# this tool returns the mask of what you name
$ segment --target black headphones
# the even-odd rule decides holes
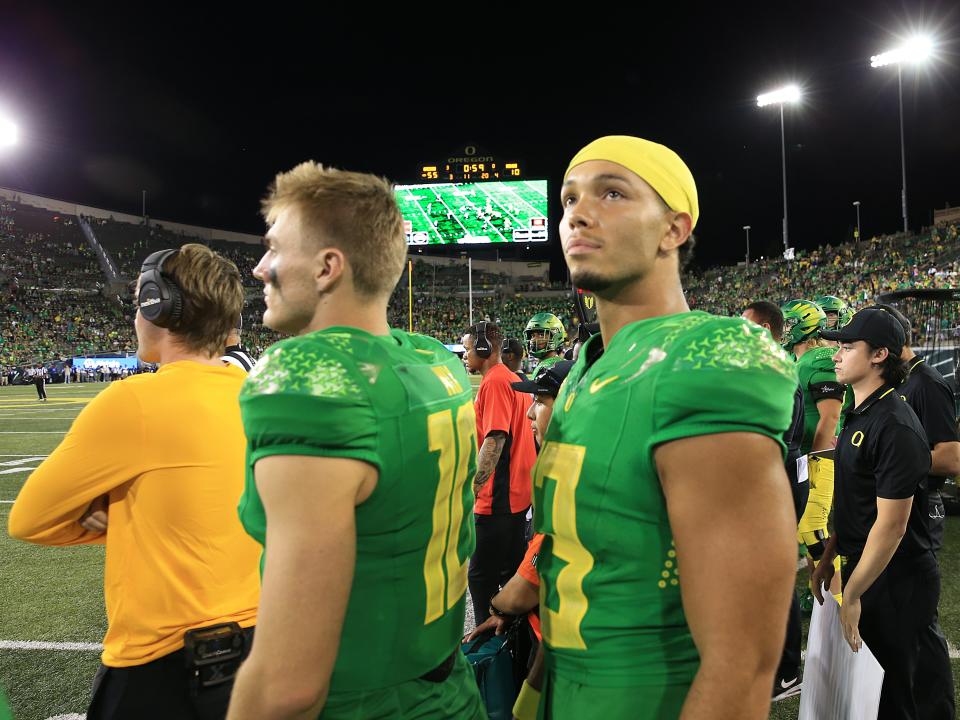
[[[485,359],[490,357],[492,353],[492,349],[486,334],[487,321],[483,321],[477,325],[477,335],[474,348],[475,353],[480,357]]]
[[[146,258],[141,267],[137,302],[141,315],[150,322],[162,328],[172,328],[180,321],[182,310],[182,294],[180,289],[172,279],[162,271],[162,267],[167,258],[179,252],[179,249],[168,249],[155,252]]]

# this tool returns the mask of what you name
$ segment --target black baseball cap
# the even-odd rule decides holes
[[[896,318],[884,310],[877,308],[867,308],[856,313],[847,325],[835,331],[821,331],[821,335],[824,339],[842,342],[864,341],[875,347],[885,347],[893,354],[899,356],[902,351],[905,340],[905,335],[902,327]]]
[[[554,397],[558,395],[560,387],[567,376],[574,363],[570,361],[562,360],[543,367],[538,367],[532,380],[511,383],[511,387],[518,392],[549,395]]]

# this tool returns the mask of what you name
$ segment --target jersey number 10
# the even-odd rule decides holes
[[[438,619],[461,599],[467,588],[467,558],[460,562],[458,548],[464,512],[463,492],[468,473],[470,457],[475,445],[475,413],[472,401],[457,408],[455,425],[451,408],[428,415],[428,438],[430,452],[439,452],[439,482],[437,486],[432,515],[432,534],[427,548],[424,566],[426,593],[425,625]]]

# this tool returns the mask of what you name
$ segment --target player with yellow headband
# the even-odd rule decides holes
[[[619,135],[590,142],[569,164],[562,190],[561,241],[573,283],[596,295],[601,332],[584,345],[559,395],[534,474],[535,528],[546,536],[539,560],[545,668],[540,697],[534,689],[540,680],[531,675],[514,710],[518,717],[570,718],[601,717],[605,720],[659,718],[765,719],[783,643],[795,565],[795,516],[784,471],[781,439],[790,422],[797,379],[793,364],[765,330],[738,318],[723,318],[689,310],[680,282],[681,256],[700,215],[694,176],[678,155],[661,144]]]

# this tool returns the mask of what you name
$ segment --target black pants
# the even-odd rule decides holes
[[[912,557],[895,556],[874,583],[862,596],[859,630],[864,641],[885,671],[877,720],[912,720],[919,717],[914,679],[921,652],[921,637],[926,632],[934,618],[940,593],[940,576],[936,559],[931,551]],[[845,585],[855,568],[857,558],[851,558],[843,568],[842,576]],[[945,655],[946,672],[949,672],[949,661]]]
[[[947,644],[936,612],[932,622],[920,636],[920,655],[914,678],[914,692],[917,704],[919,717],[925,720],[953,720],[956,716],[954,683]],[[929,494],[929,511],[928,528],[931,532],[935,554],[942,546],[945,514],[941,495],[938,490],[932,490]]]
[[[470,561],[468,579],[476,624],[480,624],[488,618],[488,605],[490,597],[514,575],[523,559],[526,549],[525,533],[526,521],[526,510],[519,513],[499,515],[475,515],[476,537],[476,550]]]
[[[86,716],[88,720],[222,720],[226,715],[233,686],[233,679],[192,696],[188,686],[188,674],[185,664],[184,649],[175,652],[143,665],[119,668],[101,666],[94,679],[92,700]],[[249,653],[253,638],[253,628],[244,629],[245,640],[244,659]]]
[[[45,382],[42,378],[34,381],[38,395],[38,399],[44,400],[48,397],[45,392]]]
[[[778,677],[785,679],[798,678],[801,659],[802,629],[799,602],[795,589],[792,596],[787,622],[785,644],[778,671]],[[791,489],[798,524],[805,510],[809,492],[809,482],[798,483],[791,481]]]

